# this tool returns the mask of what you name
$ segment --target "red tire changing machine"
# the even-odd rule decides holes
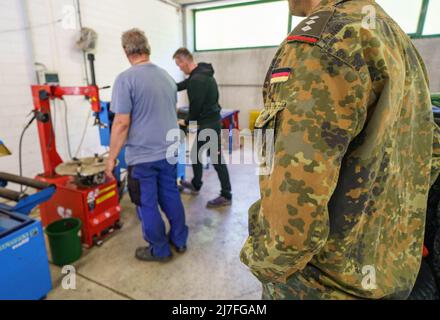
[[[120,218],[120,209],[117,180],[106,178],[104,184],[85,186],[77,182],[76,177],[56,175],[55,170],[63,161],[57,151],[54,131],[51,114],[51,100],[59,99],[63,100],[63,96],[84,96],[90,101],[92,109],[97,116],[101,111],[101,107],[99,95],[99,89],[96,84],[94,69],[94,55],[89,55],[90,66],[92,77],[92,84],[87,86],[73,87],[68,87],[45,85],[38,85],[32,86],[32,91],[35,115],[37,120],[38,131],[44,168],[44,172],[36,177],[37,180],[56,185],[56,192],[49,201],[40,205],[40,213],[43,226],[64,218],[73,217],[79,218],[82,222],[82,242],[89,248],[95,245],[101,245],[105,236],[121,227]]]

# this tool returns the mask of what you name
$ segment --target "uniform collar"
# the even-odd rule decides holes
[[[319,7],[324,6],[337,6],[337,5],[345,2],[354,1],[352,0],[321,0]],[[371,2],[375,2],[375,0],[368,0]]]
[[[335,6],[343,2],[352,1],[350,0],[321,0],[321,1],[320,5],[322,6],[326,6],[331,5]]]
[[[333,10],[337,5],[348,2],[353,1],[355,0],[321,0],[320,4],[312,11],[314,12],[326,10]],[[375,0],[366,0],[370,2],[375,2]]]

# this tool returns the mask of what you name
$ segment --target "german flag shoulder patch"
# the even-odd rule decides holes
[[[273,70],[271,76],[271,80],[270,82],[271,84],[280,83],[288,81],[292,71],[292,68],[286,68],[281,68]]]
[[[287,39],[287,43],[297,42],[301,42],[305,43],[316,44],[321,38],[321,36],[325,29],[328,23],[334,14],[334,10],[330,11],[321,11],[314,13],[308,17],[303,20],[290,34]]]

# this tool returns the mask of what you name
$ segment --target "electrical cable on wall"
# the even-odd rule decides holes
[[[57,127],[56,124],[57,126],[57,110],[56,112],[57,108],[56,103],[54,100],[54,104],[53,113],[52,111],[53,117],[52,121],[53,125],[53,129],[56,136]]]
[[[19,174],[22,178],[23,174],[22,155],[22,151],[23,139],[26,132],[30,126],[36,118],[36,114],[34,112],[32,116],[32,117],[22,130],[19,141]],[[22,185],[20,185],[20,192],[22,193],[26,192],[26,190],[25,188],[24,190]]]
[[[86,119],[85,124],[82,135],[80,142],[77,149],[75,153],[75,158],[78,158],[79,154],[79,153],[81,150],[84,142],[88,127],[92,111],[93,110],[89,109],[88,114]]]
[[[66,131],[66,135],[67,149],[70,160],[71,159],[77,158],[82,148],[85,138],[90,120],[92,111],[91,108],[88,112],[81,138],[78,146],[74,155],[73,157],[70,138],[70,132],[68,122],[68,108],[67,103],[63,98],[62,100],[65,108],[64,119]]]
[[[55,131],[56,129],[53,125],[53,121],[51,117],[50,120],[52,124],[51,134],[48,141],[47,148],[50,149],[52,148],[55,135]],[[49,101],[51,110],[55,110],[56,106],[52,106],[52,100]]]
[[[90,85],[89,78],[87,61],[86,52],[83,51],[83,59],[85,74],[86,80],[86,84],[89,85]],[[84,28],[83,27],[82,19],[81,10],[80,0],[76,0],[77,12],[80,29]]]
[[[65,111],[64,113],[64,117],[66,136],[67,148],[68,154],[70,159],[73,159],[71,148],[70,138],[69,133],[70,132],[68,122],[68,108],[65,99],[61,99],[61,100],[63,103]]]

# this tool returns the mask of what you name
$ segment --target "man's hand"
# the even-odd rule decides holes
[[[114,168],[115,170],[116,161],[115,159],[111,159],[109,158],[106,164],[106,168],[105,173],[107,177],[113,179],[115,178],[113,174]]]
[[[181,119],[179,119],[178,122],[179,126],[186,127],[187,126],[185,122],[185,120]]]

